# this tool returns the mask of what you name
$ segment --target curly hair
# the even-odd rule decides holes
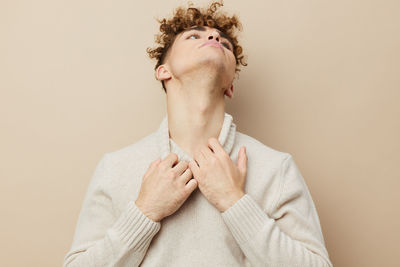
[[[174,11],[173,17],[167,20],[166,18],[160,19],[156,18],[157,22],[161,24],[159,29],[161,33],[155,34],[155,41],[159,46],[153,49],[147,47],[146,51],[151,59],[155,58],[157,61],[154,70],[164,63],[168,53],[174,42],[177,35],[184,30],[193,26],[207,26],[218,29],[228,36],[233,46],[233,51],[236,61],[236,65],[235,74],[241,70],[237,67],[240,64],[247,67],[247,63],[243,62],[242,48],[239,44],[233,29],[242,30],[242,26],[236,14],[231,17],[227,16],[223,13],[220,14],[216,12],[218,7],[223,5],[223,0],[211,3],[207,10],[200,8],[194,8],[191,1],[187,2],[189,6],[186,10],[182,7],[175,8]],[[163,81],[161,81],[165,93],[167,92]]]

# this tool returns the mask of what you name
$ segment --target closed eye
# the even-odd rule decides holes
[[[222,42],[223,45],[229,50],[231,50],[230,45],[226,42]],[[190,34],[186,39],[188,39],[193,36],[200,37],[198,34],[192,33],[194,34]]]

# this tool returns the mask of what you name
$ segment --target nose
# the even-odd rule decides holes
[[[220,39],[220,34],[217,32],[219,31],[213,30],[210,34],[208,38],[210,40],[214,38],[218,43]]]

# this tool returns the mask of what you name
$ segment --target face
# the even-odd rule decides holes
[[[164,64],[170,75],[176,79],[180,79],[186,76],[190,77],[190,74],[203,70],[208,71],[206,72],[214,71],[220,74],[220,77],[223,87],[230,87],[234,78],[236,64],[236,60],[233,51],[233,46],[227,35],[214,28],[206,26],[193,26],[178,34],[175,39],[173,44],[169,51]],[[209,41],[213,41],[208,44],[205,43]]]

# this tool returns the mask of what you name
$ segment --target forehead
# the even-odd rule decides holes
[[[210,29],[214,29],[214,28],[206,26],[194,26],[187,28],[180,32],[181,35],[188,31],[194,30],[201,31],[206,31]],[[217,29],[218,32],[222,38],[226,38],[232,45],[233,43],[231,39],[228,35],[221,31]]]

